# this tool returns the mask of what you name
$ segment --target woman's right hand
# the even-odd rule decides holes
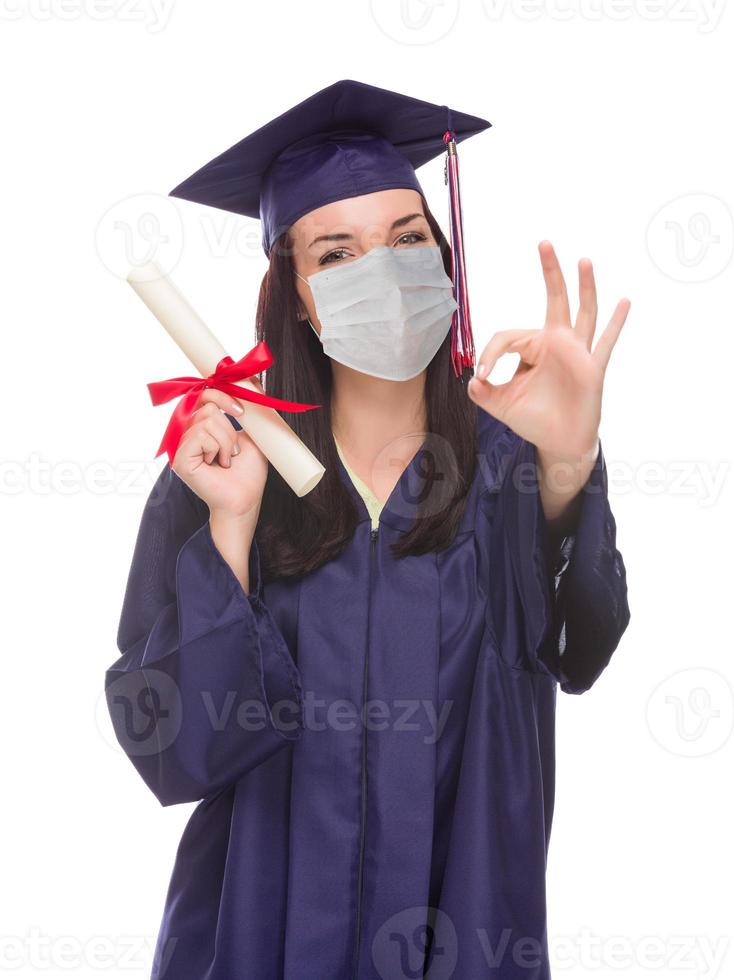
[[[261,502],[268,471],[268,460],[244,430],[236,430],[223,412],[230,414],[240,422],[247,410],[238,415],[232,397],[217,389],[205,388],[189,420],[174,458],[171,469],[209,506],[210,511],[234,517],[242,517],[252,511],[257,515]],[[251,382],[262,392],[262,385],[254,377]]]

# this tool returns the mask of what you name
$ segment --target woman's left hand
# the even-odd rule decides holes
[[[576,322],[572,325],[566,286],[555,251],[550,242],[544,241],[538,246],[547,290],[547,309],[545,325],[539,330],[507,330],[496,333],[481,353],[475,376],[468,385],[468,393],[474,402],[550,457],[579,458],[594,453],[597,446],[604,376],[612,351],[627,317],[630,306],[628,298],[620,300],[606,329],[591,352],[597,317],[597,296],[592,264],[588,258],[579,260],[579,310]],[[520,353],[521,360],[512,379],[498,386],[486,380],[499,358],[507,352]]]

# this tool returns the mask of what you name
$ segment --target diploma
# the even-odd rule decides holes
[[[212,374],[221,360],[227,353],[214,335],[173,283],[154,262],[132,268],[126,280],[203,377]],[[326,469],[305,444],[298,437],[274,408],[239,399],[244,408],[244,414],[236,420],[299,498],[315,488]],[[256,392],[261,391],[248,380],[239,380],[238,385]]]

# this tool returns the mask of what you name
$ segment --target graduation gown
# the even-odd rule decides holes
[[[405,978],[545,980],[550,976],[546,929],[545,873],[554,801],[554,717],[557,689],[577,694],[588,690],[605,669],[629,621],[625,568],[616,544],[602,447],[586,486],[577,526],[552,553],[534,470],[536,448],[483,410],[478,410],[479,462],[459,531],[448,550],[395,560],[388,546],[409,528],[420,501],[423,447],[416,453],[382,509],[377,530],[340,459],[340,474],[360,510],[360,520],[345,552],[310,575],[262,584],[256,540],[250,552],[250,593],[246,593],[213,543],[206,506],[166,465],[145,504],[120,618],[118,644],[121,655],[105,672],[107,701],[118,740],[161,805],[198,801],[180,840],[158,935],[152,978],[178,980],[401,980]]]

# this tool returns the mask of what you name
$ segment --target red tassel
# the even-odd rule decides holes
[[[454,131],[450,128],[442,135],[447,151],[444,173],[445,182],[449,187],[450,239],[452,255],[452,271],[453,293],[458,308],[454,311],[452,323],[451,359],[455,374],[463,381],[463,367],[474,368],[475,353],[467,285],[459,175],[459,165]],[[449,128],[451,125],[451,112],[449,108]]]

